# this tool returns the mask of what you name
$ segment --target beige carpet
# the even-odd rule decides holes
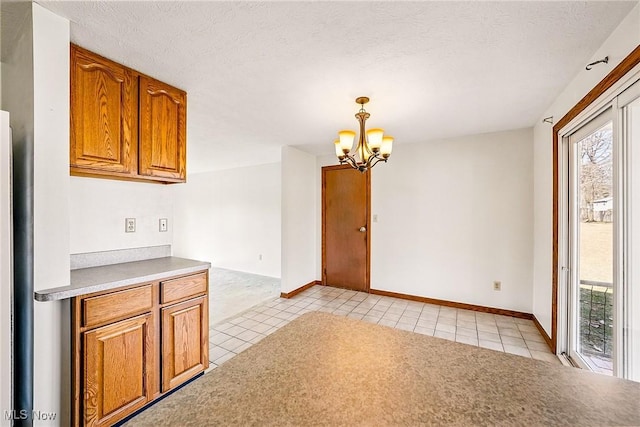
[[[316,425],[339,426],[434,425],[640,425],[640,384],[552,364],[318,312],[305,314],[226,363],[133,418],[127,426],[231,426],[235,425],[302,426]]]

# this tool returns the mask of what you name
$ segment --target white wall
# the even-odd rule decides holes
[[[317,242],[317,215],[319,211],[316,203],[318,187],[316,157],[292,147],[284,146],[282,150],[282,208],[282,275],[281,286],[282,292],[287,293],[319,278],[316,274],[318,252],[316,248]]]
[[[27,140],[33,136],[33,76],[32,47],[33,43],[32,34],[33,23],[30,5],[25,4],[1,2],[0,6],[6,23],[0,27],[4,43],[2,47],[2,82],[3,90],[2,109],[11,112],[10,123],[13,128],[13,150],[18,148],[17,152],[20,160],[26,157],[27,149]],[[9,311],[3,311],[2,324],[2,375],[0,410],[11,410],[12,384],[11,385],[12,372],[11,361],[13,349],[4,347],[11,338],[12,330],[7,330],[10,324],[5,323],[11,315],[11,301],[13,293],[13,283],[10,276],[10,283],[5,282],[8,272],[5,258],[2,265],[2,303]],[[6,20],[10,16],[16,20],[22,20],[19,24],[14,22],[14,26],[8,26]],[[7,243],[7,234],[3,229],[2,236],[3,253]],[[11,420],[6,420],[2,417],[0,423],[3,427],[11,425]],[[7,152],[3,150],[2,161],[8,161],[5,156]],[[9,33],[8,29],[13,27],[14,32]],[[9,366],[7,370],[7,361]]]
[[[570,109],[616,66],[640,43],[640,5],[637,5],[586,63],[609,56],[609,64],[600,64],[587,71],[583,68],[535,124],[533,153],[534,165],[534,234],[533,297],[533,313],[550,336],[551,334],[552,273],[552,125],[541,122],[543,117],[554,116],[554,122],[558,122]]]
[[[174,221],[173,216],[172,185],[121,181],[95,178],[77,177],[69,178],[67,169],[67,182],[70,178],[69,192],[70,242],[70,250],[72,254],[101,251],[172,244]],[[136,233],[125,233],[125,218],[136,218]],[[167,218],[169,225],[168,232],[159,232],[159,218]],[[183,184],[172,184],[178,186]]]
[[[397,145],[388,163],[379,165],[372,170],[372,215],[378,215],[378,223],[371,222],[371,288],[413,295],[527,312],[531,312],[532,254],[532,129],[477,135],[441,141]],[[502,291],[493,291],[493,280],[502,281]]]
[[[172,186],[174,202],[174,226],[173,255],[192,258],[213,262],[214,266],[274,277],[281,277],[281,196],[280,163],[260,165],[189,175],[187,183]]]
[[[67,196],[68,192],[69,100],[69,22],[50,13],[36,4],[28,3],[13,3],[5,6],[13,10],[8,16],[24,18],[15,35],[4,43],[2,69],[3,105],[11,114],[11,122],[14,132],[14,151],[23,159],[33,153],[34,200],[34,286],[35,290],[69,283],[68,211]],[[34,303],[34,409],[58,414],[55,423],[45,422],[46,425],[69,425],[69,368],[70,363],[69,318],[68,303],[57,302],[44,304]],[[1,387],[11,387],[6,382]]]
[[[68,208],[69,180],[68,176],[69,122],[69,22],[34,4],[22,3],[28,7],[26,26],[20,28],[20,35],[12,45],[13,54],[8,58],[3,58],[3,104],[18,121],[11,121],[14,128],[14,142],[24,141],[33,127],[34,223],[34,290],[69,284],[69,213]],[[56,422],[34,422],[35,425],[69,425],[70,390],[69,306],[68,302],[34,303],[34,410],[57,413]]]
[[[0,26],[0,31],[3,37],[2,56],[2,81],[3,91],[2,108],[11,114],[10,121],[13,131],[13,139],[12,148],[17,164],[23,165],[29,161],[33,148],[32,144],[34,128],[33,121],[33,29],[32,8],[29,3],[14,3],[2,2],[0,5],[5,25]],[[20,209],[25,209],[28,198],[22,193],[14,195],[14,204]],[[16,168],[16,172],[21,180],[27,168]],[[2,410],[12,410],[6,406],[6,396],[3,390]],[[1,425],[11,425],[10,421],[2,417]],[[7,25],[8,16],[15,20],[12,25]]]
[[[406,294],[532,313],[532,258],[533,236],[532,129],[518,130],[470,136],[440,141],[397,145],[389,162],[375,167],[372,171],[372,215],[377,215],[378,223],[371,222],[371,288]],[[321,167],[338,164],[334,155],[317,158],[316,213],[317,256],[316,277],[321,279]],[[493,280],[502,281],[502,291],[493,291]]]
[[[68,167],[69,151],[69,22],[34,3],[33,8],[34,127],[34,290],[69,284],[69,171]],[[56,425],[69,425],[70,385],[70,365],[69,330],[70,316],[68,300],[58,302],[36,303],[34,317],[35,340],[34,401],[34,410],[57,412]],[[48,421],[35,421],[34,425],[53,425]]]

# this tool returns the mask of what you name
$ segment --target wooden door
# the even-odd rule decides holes
[[[323,283],[327,285],[369,292],[369,249],[370,172],[362,173],[348,166],[332,166],[322,168],[323,272]]]
[[[138,102],[137,77],[132,71],[125,67],[72,44],[71,51],[71,66],[70,75],[71,83],[70,158],[71,172],[75,174],[96,173],[135,175],[137,171],[138,129]]]
[[[155,371],[153,360],[154,323],[152,314],[148,313],[83,333],[84,357],[84,402],[83,407],[84,425],[91,426],[110,425],[139,409],[152,399],[152,377]]]
[[[206,296],[202,296],[162,309],[162,355],[163,359],[162,382],[162,393],[169,390],[208,368],[208,300]]]
[[[139,88],[140,94],[140,137],[139,174],[151,177],[163,178],[167,180],[180,182],[186,180],[186,92],[145,76],[140,76]]]

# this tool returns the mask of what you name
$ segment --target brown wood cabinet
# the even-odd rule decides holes
[[[139,174],[150,177],[180,180],[184,181],[186,177],[186,161],[184,157],[186,153],[186,93],[156,80],[141,75],[139,80],[140,94],[140,139]]]
[[[71,48],[71,115],[70,132],[71,136],[70,161],[73,168],[88,173],[108,173],[126,176],[135,175],[136,171],[138,136],[137,128],[138,106],[138,80],[131,70],[114,62],[79,48]]]
[[[149,313],[121,321],[83,333],[84,360],[85,366],[83,379],[84,401],[83,415],[86,425],[96,426],[109,425],[142,407],[152,400],[151,377],[154,373],[153,340],[154,335],[153,316]]]
[[[162,377],[162,392],[166,392],[204,370],[208,362],[208,343],[207,304],[207,297],[200,297],[173,305],[162,309],[162,352],[163,356]]]
[[[186,93],[183,91],[72,44],[71,49],[71,78],[70,169],[71,175],[169,183],[186,182]]]
[[[93,426],[112,425],[208,368],[208,271],[132,286],[122,289],[95,293],[72,298],[73,410],[73,426]]]

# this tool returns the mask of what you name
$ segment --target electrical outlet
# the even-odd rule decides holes
[[[263,257],[262,253],[261,255],[260,253],[258,256],[259,261],[262,261]]]
[[[500,291],[501,289],[501,282],[499,281],[494,281],[493,284],[493,289],[496,291]]]
[[[159,231],[162,232],[167,232],[168,230],[168,219],[166,218],[163,218],[159,219]]]
[[[377,214],[373,214],[372,219],[374,223],[377,223],[378,221],[378,216]]]
[[[132,233],[136,231],[136,219],[134,218],[125,218],[125,232],[128,233]]]

